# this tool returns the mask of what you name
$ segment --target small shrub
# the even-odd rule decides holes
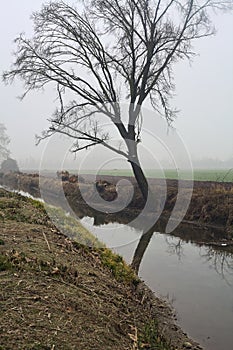
[[[158,333],[158,325],[156,320],[151,320],[150,322],[145,325],[138,339],[138,350],[152,349],[157,350],[167,350],[169,349],[165,343],[161,338]]]
[[[7,258],[7,257],[1,254],[0,257],[0,271],[4,271],[12,269],[13,266],[12,265]]]

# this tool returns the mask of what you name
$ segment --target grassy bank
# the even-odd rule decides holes
[[[166,350],[185,347],[190,341],[173,322],[170,308],[162,301],[154,297],[138,279],[120,256],[114,254],[104,246],[76,221],[57,208],[50,209],[53,215],[59,219],[60,228],[64,227],[65,235],[53,224],[41,203],[0,189],[0,280],[1,284],[0,339],[0,350],[18,349],[22,350],[57,349],[62,350],[81,349],[126,349],[130,350],[149,349],[155,349]],[[199,348],[192,345],[193,350]]]

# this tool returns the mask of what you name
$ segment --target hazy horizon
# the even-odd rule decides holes
[[[183,141],[194,164],[205,162],[211,166],[223,162],[231,164],[233,153],[233,139],[232,135],[233,127],[233,100],[232,96],[233,90],[233,44],[232,40],[233,28],[233,14],[221,14],[213,16],[217,31],[217,35],[212,37],[198,40],[195,47],[199,56],[195,57],[191,68],[188,62],[182,61],[177,64],[175,70],[176,95],[172,103],[181,111],[173,124]],[[4,86],[1,81],[0,88],[2,100],[0,122],[5,124],[9,136],[11,140],[10,148],[12,157],[18,160],[20,164],[33,164],[37,166],[41,159],[45,145],[45,143],[35,147],[35,134],[40,134],[48,125],[47,119],[51,116],[56,106],[54,88],[50,88],[41,93],[35,92],[29,95],[21,102],[16,98],[23,92],[21,83],[17,81],[11,86]],[[16,49],[12,42],[20,32],[25,32],[29,37],[32,33],[33,22],[29,19],[32,12],[41,8],[42,0],[38,0],[34,3],[28,0],[23,0],[17,3],[6,2],[2,4],[2,10],[0,16],[0,26],[2,35],[0,68],[1,72],[10,68],[10,64],[13,60],[12,52]],[[169,161],[164,155],[156,154],[161,162]],[[86,153],[77,154],[77,162],[81,162]],[[93,156],[90,161],[90,165],[97,160]],[[154,153],[161,152],[154,149]],[[121,168],[125,168],[122,162]],[[143,167],[148,168],[147,163]]]

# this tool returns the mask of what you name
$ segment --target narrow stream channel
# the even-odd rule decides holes
[[[140,265],[139,271],[139,275],[156,294],[167,298],[176,310],[177,320],[180,325],[191,337],[199,342],[207,350],[231,350],[233,347],[233,256],[227,252],[214,250],[206,246],[201,247],[195,244],[182,241],[179,238],[154,232],[152,236],[146,250]],[[85,217],[81,221],[95,236],[116,252],[123,256],[128,263],[132,262],[133,256],[141,235],[140,231],[130,227],[116,223],[98,226],[93,226],[93,218]],[[127,245],[123,243],[127,241]]]

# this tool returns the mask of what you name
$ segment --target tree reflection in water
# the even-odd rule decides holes
[[[139,268],[146,250],[154,233],[154,232],[153,228],[146,233],[142,235],[136,248],[132,261],[131,266],[138,275]]]
[[[212,268],[229,284],[230,284],[225,275],[233,275],[233,257],[232,252],[227,251],[223,248],[212,246],[205,246],[202,244],[194,243],[200,247],[200,255],[205,261],[209,263]],[[140,266],[142,262],[143,258],[152,238],[153,234],[157,234],[153,228],[146,233],[142,235],[135,250],[131,265],[135,272],[138,274]],[[174,236],[166,235],[165,237],[165,241],[168,247],[168,253],[172,255],[177,255],[180,261],[184,255],[184,247],[186,243],[187,245],[187,240],[183,240]],[[204,247],[204,252],[202,251]]]
[[[178,239],[175,237],[169,236],[164,238],[168,246],[168,250],[169,254],[173,255],[177,255],[179,260],[181,260],[184,255],[184,245],[187,243],[182,240],[183,239]]]
[[[149,230],[149,231],[142,235],[136,248],[132,261],[131,266],[137,274],[138,274],[140,266],[147,248],[148,248],[149,244],[154,233],[156,234],[154,228],[153,228]],[[165,240],[168,246],[168,252],[172,255],[176,254],[178,257],[180,261],[184,253],[183,252],[183,247],[185,243],[182,239],[178,239],[175,237],[169,236],[165,236]]]
[[[233,275],[233,257],[232,253],[226,250],[218,249],[215,247],[210,247],[212,246],[208,247],[205,247],[205,251],[203,254],[201,249],[200,251],[200,256],[205,259],[206,262],[210,264],[210,266],[214,268],[217,273],[225,280],[227,284],[231,285],[231,284],[226,277],[226,275]]]

